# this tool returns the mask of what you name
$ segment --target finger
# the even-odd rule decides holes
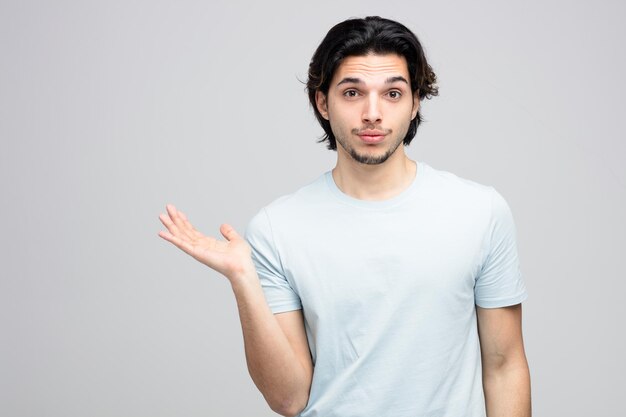
[[[177,227],[179,229],[180,233],[185,235],[190,238],[192,238],[191,234],[188,231],[185,226],[183,221],[180,217],[178,212],[174,205],[170,204],[166,205],[166,209],[172,221]]]
[[[240,239],[241,237],[236,231],[230,224],[225,223],[220,226],[220,231],[225,238],[229,241],[231,241],[234,239]]]
[[[162,213],[159,216],[159,218],[162,223],[168,230],[170,234],[175,236],[179,238],[186,237],[184,238],[188,239],[188,236],[181,231],[179,229],[170,219],[166,214]]]
[[[191,255],[194,250],[193,245],[186,241],[184,241],[176,236],[175,236],[168,232],[164,231],[160,231],[158,235],[164,239],[172,243],[180,249],[187,253]]]
[[[181,211],[177,210],[177,212],[182,220],[184,225],[188,232],[188,234],[190,234],[195,237],[198,238],[204,237],[204,236],[201,232],[197,231],[194,227],[189,221],[186,215]]]

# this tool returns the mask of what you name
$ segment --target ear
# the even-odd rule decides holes
[[[411,120],[415,119],[415,118],[420,107],[419,90],[418,91],[417,89],[413,95],[413,104]]]
[[[326,95],[321,92],[320,90],[316,90],[316,96],[315,94],[316,104],[317,108],[320,113],[324,119],[329,120],[328,113],[327,99]]]

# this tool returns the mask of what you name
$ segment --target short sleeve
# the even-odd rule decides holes
[[[484,240],[483,261],[480,271],[476,279],[474,288],[475,298],[475,304],[484,308],[492,308],[503,307],[518,304],[525,300],[528,296],[520,269],[516,241],[516,230],[511,210],[504,198],[492,187],[490,187],[491,201],[491,216],[487,232]]]
[[[269,217],[265,207],[250,220],[245,232],[245,238],[252,248],[252,259],[255,265],[268,305],[273,313],[277,313],[301,309],[302,307],[300,298],[296,292],[292,287],[285,276],[279,255],[275,245],[273,233]]]

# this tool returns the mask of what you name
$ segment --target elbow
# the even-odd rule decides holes
[[[485,385],[493,386],[492,385],[498,386],[505,380],[512,378],[519,379],[530,379],[530,374],[527,362],[525,361],[508,361],[496,365],[483,367],[483,381]]]
[[[276,413],[282,416],[287,417],[295,417],[299,415],[303,408],[291,407],[292,408],[288,407],[283,406],[279,407],[271,407],[272,410]]]
[[[285,411],[281,409],[273,409],[273,411],[282,416],[287,417],[294,417],[298,416],[301,410],[296,412],[297,411]]]
[[[308,402],[308,396],[300,398],[294,399],[284,400],[273,405],[271,405],[271,409],[275,412],[283,416],[288,417],[297,417],[306,406]]]

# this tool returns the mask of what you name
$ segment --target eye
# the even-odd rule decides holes
[[[349,98],[353,98],[358,96],[358,92],[356,90],[352,89],[347,89],[343,94],[344,96]]]
[[[389,97],[396,100],[400,98],[402,95],[403,94],[399,91],[397,90],[393,90],[388,92]]]

